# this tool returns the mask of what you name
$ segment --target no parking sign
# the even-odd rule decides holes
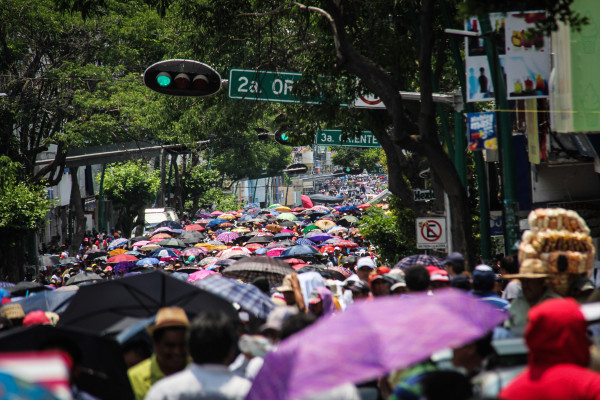
[[[417,249],[445,249],[447,245],[446,228],[446,218],[416,218]]]

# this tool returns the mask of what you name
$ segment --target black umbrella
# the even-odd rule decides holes
[[[183,230],[183,226],[179,223],[175,221],[171,221],[167,220],[168,221],[163,221],[153,226],[154,231],[155,230],[162,227],[167,227],[172,229],[176,229]]]
[[[38,265],[43,266],[52,266],[56,265],[60,263],[59,259],[57,256],[47,255],[43,255],[38,258]]]
[[[96,251],[92,251],[88,252],[84,255],[84,259],[87,260],[94,260],[99,258],[108,256],[108,252],[95,250]]]
[[[95,283],[100,282],[104,280],[101,276],[93,272],[84,271],[70,277],[67,282],[67,285],[73,285],[85,283]]]
[[[279,225],[287,227],[293,227],[297,225],[298,225],[296,221],[289,221],[285,220],[280,222],[279,221]]]
[[[278,233],[273,236],[275,240],[280,240],[292,238],[296,235],[295,234],[291,232],[284,232],[282,233]]]
[[[288,264],[281,260],[275,258],[259,256],[261,257],[248,257],[237,261],[222,271],[222,275],[228,277],[235,279],[239,279],[245,282],[250,282],[257,277],[264,276],[268,279],[270,284],[276,285],[281,284],[285,275],[295,273],[294,269]]]
[[[15,286],[5,288],[8,290],[12,297],[25,296],[29,293],[42,291],[47,290],[51,290],[40,283],[27,281],[18,282]]]
[[[274,240],[273,237],[274,236],[255,236],[249,240],[248,241],[247,243],[258,243],[262,244],[265,243],[269,243]]]
[[[111,339],[46,325],[37,325],[32,327],[22,328],[16,328],[0,334],[0,353],[27,351],[36,351],[53,348],[68,349],[80,356],[82,369],[80,375],[74,380],[78,387],[96,397],[103,399],[121,399],[126,400],[135,398],[130,385],[121,349],[118,343]]]
[[[219,298],[192,285],[174,278],[161,271],[153,272],[130,276],[81,287],[59,320],[58,326],[73,327],[87,332],[100,333],[107,332],[118,323],[125,319],[133,321],[154,316],[160,308],[170,306],[180,306],[191,316],[208,309],[224,311],[234,319],[236,314],[232,305]]]

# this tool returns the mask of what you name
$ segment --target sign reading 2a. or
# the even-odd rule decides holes
[[[417,218],[416,222],[417,244],[417,249],[445,249],[447,245],[446,230],[446,218]]]

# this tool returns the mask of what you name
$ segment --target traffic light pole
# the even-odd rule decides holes
[[[501,68],[497,51],[494,41],[492,28],[488,13],[478,16],[492,78],[494,89],[497,110],[502,110],[497,113],[499,134],[498,136],[501,154],[503,175],[504,209],[504,215],[505,229],[504,233],[505,249],[505,255],[514,253],[513,247],[518,240],[520,231],[517,218],[518,204],[516,185],[515,159],[512,138],[512,133],[507,96],[505,78]]]

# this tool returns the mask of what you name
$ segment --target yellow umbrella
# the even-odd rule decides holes
[[[233,228],[232,232],[239,233],[246,233],[252,231],[248,228],[244,227],[238,227],[234,229]]]
[[[237,218],[233,215],[229,214],[223,214],[219,216],[218,217],[218,218],[228,220],[232,220]]]
[[[207,243],[199,243],[194,246],[196,247],[204,247],[209,248],[207,247],[211,247],[213,246]]]
[[[270,224],[265,226],[265,229],[269,230],[269,231],[278,233],[285,228],[279,225],[274,224]]]
[[[118,248],[108,252],[110,256],[115,256],[117,255],[126,253],[128,250],[120,248]]]
[[[289,212],[292,210],[288,207],[284,206],[279,206],[281,207],[276,207],[275,210],[279,212]]]
[[[334,222],[330,220],[319,220],[315,222],[314,225],[326,231],[327,230],[337,225]]]

